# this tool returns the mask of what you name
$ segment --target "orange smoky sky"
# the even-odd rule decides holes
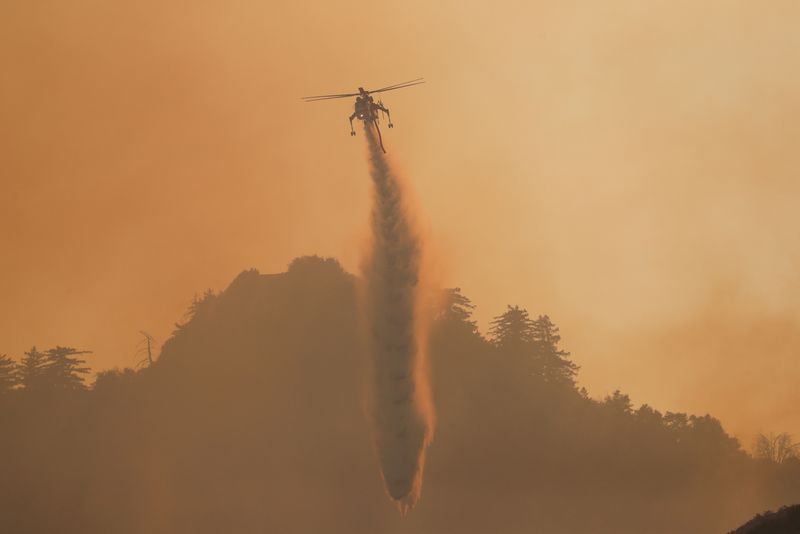
[[[369,210],[369,185],[362,141],[348,136],[349,101],[301,103],[300,96],[373,87],[425,76],[428,84],[384,95],[397,127],[386,134],[386,147],[412,181],[451,284],[473,299],[482,328],[509,303],[552,316],[581,369],[581,381],[595,397],[619,388],[655,408],[714,414],[746,441],[756,432],[789,430],[799,434],[800,320],[799,278],[800,170],[800,3],[725,1],[326,2],[10,1],[0,10],[0,351],[16,356],[32,345],[65,344],[95,350],[90,362],[96,369],[135,365],[139,329],[165,340],[196,293],[222,288],[245,267],[276,273],[301,253],[334,256],[355,273]]]

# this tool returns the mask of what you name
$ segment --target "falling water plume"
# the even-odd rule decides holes
[[[364,123],[373,189],[373,204],[371,216],[371,249],[363,264],[365,287],[363,299],[370,364],[370,409],[376,447],[386,491],[404,515],[412,508],[420,496],[426,449],[432,438],[433,420],[425,358],[426,326],[425,314],[421,312],[422,242],[410,216],[407,194],[399,177],[393,170],[381,148],[375,129],[370,123]]]

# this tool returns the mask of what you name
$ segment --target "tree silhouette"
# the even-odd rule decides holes
[[[657,410],[656,410],[647,404],[643,404],[636,410],[635,414],[637,419],[645,423],[656,424],[662,424],[663,420],[663,415]]]
[[[83,376],[91,371],[89,367],[81,367],[86,361],[78,357],[92,352],[90,351],[79,351],[70,347],[65,347],[57,346],[45,352],[46,364],[44,368],[44,378],[49,386],[57,389],[68,390],[81,390],[86,389]]]
[[[792,458],[800,458],[800,443],[793,443],[791,434],[785,433],[776,434],[771,433],[768,435],[760,434],[756,437],[754,451],[756,457],[765,460],[781,464]]]
[[[153,346],[155,341],[153,336],[144,331],[138,331],[143,337],[137,347],[137,355],[143,355],[144,357],[137,363],[136,367],[149,367],[154,363],[153,356]]]
[[[667,411],[664,415],[663,420],[666,427],[671,430],[677,433],[684,432],[689,426],[689,416],[685,413],[678,413]]]
[[[559,348],[558,344],[561,340],[558,327],[554,325],[547,315],[543,315],[531,323],[533,339],[535,345],[536,371],[545,382],[554,384],[574,386],[576,377],[579,367],[567,357],[571,354]]]
[[[0,394],[6,393],[15,387],[17,383],[17,367],[15,362],[11,358],[4,354],[0,354]]]
[[[47,364],[46,354],[39,352],[34,345],[27,353],[26,351],[17,368],[17,382],[27,390],[38,389],[44,386],[45,373]]]
[[[477,332],[478,327],[476,323],[472,318],[472,314],[475,306],[470,299],[462,294],[460,288],[450,288],[445,290],[443,300],[443,305],[440,313],[438,319],[464,325],[472,332]]]
[[[530,349],[534,342],[534,329],[533,322],[530,318],[527,310],[518,306],[513,306],[509,305],[505,313],[494,318],[491,323],[489,334],[493,344],[499,348],[512,352],[525,351]]]
[[[605,397],[603,402],[605,406],[613,411],[620,413],[629,414],[633,414],[633,405],[629,396],[629,395],[623,393],[618,389],[611,394]]]
[[[537,375],[535,367],[536,348],[535,343],[533,322],[530,318],[527,310],[518,306],[509,306],[503,314],[494,318],[491,324],[489,332],[491,342],[498,354],[515,368],[524,372],[529,376]]]
[[[535,320],[531,319],[526,309],[509,305],[505,313],[492,320],[489,333],[493,344],[505,355],[512,358],[525,360],[525,365],[530,374],[549,384],[574,386],[579,367],[568,358],[570,353],[559,348],[560,337],[558,328],[547,315],[540,316]]]
[[[724,453],[728,454],[741,452],[740,444],[737,439],[730,436],[725,432],[720,421],[707,414],[703,416],[697,416],[693,415],[689,417],[690,432],[688,433],[687,440],[695,446],[714,451],[718,454]]]

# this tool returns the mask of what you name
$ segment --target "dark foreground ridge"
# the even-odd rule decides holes
[[[250,533],[259,532],[349,534],[396,532],[482,534],[524,532],[616,534],[726,533],[760,511],[800,502],[800,460],[753,459],[714,417],[657,411],[645,405],[636,407],[620,392],[595,400],[575,385],[577,368],[561,345],[558,330],[548,316],[531,316],[522,308],[510,307],[497,318],[488,337],[480,333],[471,318],[472,304],[456,290],[447,291],[447,305],[437,316],[430,340],[432,386],[437,408],[437,435],[429,450],[424,494],[415,509],[402,520],[385,496],[363,401],[362,337],[356,306],[358,280],[333,261],[308,256],[294,261],[286,273],[271,275],[243,271],[225,291],[198,299],[151,366],[100,373],[93,387],[80,387],[68,376],[80,375],[79,356],[56,351],[50,356],[63,372],[35,380],[38,356],[29,358],[25,384],[0,393],[0,532],[82,534]]]
[[[775,512],[768,512],[764,514],[760,514],[750,521],[741,527],[731,532],[730,534],[795,534],[800,533],[800,505],[784,507]]]

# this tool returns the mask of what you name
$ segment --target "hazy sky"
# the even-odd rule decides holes
[[[0,351],[17,356],[31,345],[67,344],[96,351],[90,362],[98,368],[136,364],[137,330],[148,330],[163,342],[196,293],[223,288],[243,268],[280,272],[294,256],[312,253],[334,256],[355,272],[367,223],[369,185],[362,138],[348,136],[349,101],[302,103],[300,96],[384,85],[425,75],[428,84],[384,95],[397,127],[385,136],[386,147],[413,183],[448,284],[460,286],[476,303],[482,327],[509,302],[552,317],[582,370],[581,381],[597,397],[618,387],[657,408],[714,414],[746,440],[756,431],[800,430],[797,406],[800,401],[800,243],[798,239],[800,184],[800,3],[791,0],[760,3],[747,1],[303,2],[8,1],[0,9]]]

